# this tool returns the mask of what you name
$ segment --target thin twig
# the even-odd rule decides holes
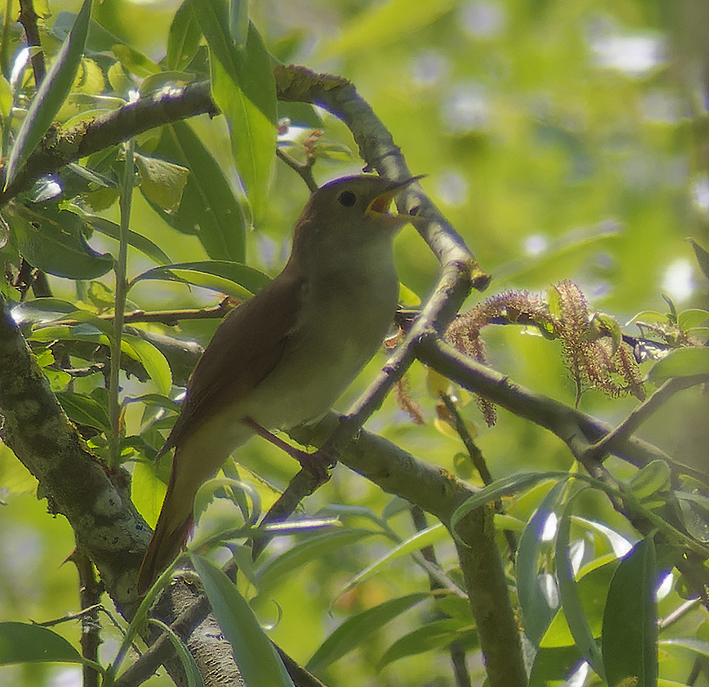
[[[709,381],[709,376],[704,375],[691,377],[680,377],[669,379],[643,403],[634,409],[616,428],[609,432],[598,441],[589,447],[585,453],[585,461],[600,462],[607,455],[614,452],[614,449],[626,442],[651,415],[658,410],[678,391]]]
[[[301,163],[291,156],[286,153],[280,148],[276,148],[276,155],[300,176],[306,184],[312,194],[319,189],[312,172],[313,168],[314,158],[309,158],[305,163]]]
[[[82,610],[81,623],[82,628],[80,641],[83,657],[95,663],[99,662],[98,650],[101,643],[100,631],[101,627],[98,618],[99,611],[102,607],[99,602],[104,586],[99,582],[92,562],[83,547],[78,546],[70,558],[77,568],[80,586],[79,593]],[[83,687],[99,687],[99,673],[95,668],[89,665],[84,665],[82,669],[83,675]]]
[[[124,324],[141,323],[160,323],[170,326],[175,326],[182,320],[221,319],[232,309],[228,299],[224,299],[216,306],[194,309],[151,311],[138,310],[124,315],[123,320]],[[33,328],[38,329],[57,326],[75,326],[81,324],[78,320],[67,318],[52,320],[35,324]],[[109,322],[113,322],[114,314],[100,314],[97,318]]]
[[[35,12],[32,0],[19,0],[20,12],[18,20],[23,25],[28,46],[37,48],[41,48],[41,42],[37,22],[39,15]],[[46,72],[44,58],[44,54],[42,50],[36,50],[31,58],[35,84],[36,89],[44,78]]]

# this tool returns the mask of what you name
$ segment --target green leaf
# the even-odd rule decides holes
[[[234,44],[228,31],[229,23],[226,4],[222,0],[193,0],[195,13],[210,50],[211,89],[213,98],[227,120],[234,159],[255,214],[258,218],[264,212],[275,155],[277,135],[275,124],[277,117],[277,102],[272,62],[255,27],[250,23],[246,44],[243,50]]]
[[[688,377],[709,374],[709,347],[686,347],[673,350],[668,356],[657,362],[649,372],[649,378],[657,384],[674,377]]]
[[[543,538],[549,518],[553,516],[566,486],[566,479],[554,485],[531,518],[520,539],[516,562],[518,599],[522,610],[524,633],[535,646],[539,645],[558,608],[558,601],[554,598],[556,594],[555,583],[550,573],[539,574],[539,559],[543,551],[550,547],[550,543]]]
[[[657,577],[654,542],[650,536],[639,542],[623,560],[616,571],[608,591],[603,621],[602,640],[602,654],[608,684],[615,686],[627,679],[637,679],[636,687],[653,687],[657,684],[658,666],[655,590]]]
[[[709,641],[689,638],[676,638],[678,639],[661,640],[658,644],[662,647],[679,647],[684,648],[699,656],[709,658]]]
[[[571,516],[574,500],[573,496],[568,502],[560,519],[555,548],[557,577],[563,612],[574,640],[582,655],[600,677],[604,680],[603,663],[601,653],[595,639],[580,600],[579,593],[570,558],[570,533],[572,520]]]
[[[528,687],[545,687],[566,682],[582,659],[577,646],[566,646],[542,648],[536,653],[530,676]]]
[[[148,341],[137,336],[130,335],[124,333],[122,340],[122,348],[129,347],[128,354],[142,364],[149,376],[157,386],[158,390],[162,395],[166,395],[170,392],[172,385],[172,374],[168,361],[159,349]]]
[[[183,192],[190,171],[184,167],[167,162],[156,158],[135,154],[135,162],[141,177],[140,188],[147,198],[168,213],[176,212],[181,202]]]
[[[612,578],[620,562],[614,554],[607,554],[591,562],[583,568],[592,567],[576,583],[576,593],[592,636],[596,639],[601,638],[603,614],[607,592]],[[540,649],[566,646],[574,641],[564,610],[560,608],[540,642]],[[571,518],[577,522],[578,518]]]
[[[82,232],[82,222],[77,215],[69,211],[49,209],[36,210],[16,204],[10,204],[5,208],[6,216],[17,237],[19,251],[31,265],[50,274],[71,279],[93,279],[103,275],[113,268],[114,260],[110,254],[98,254],[87,244]]]
[[[85,0],[68,36],[38,89],[18,133],[7,162],[5,180],[5,189],[14,180],[20,168],[45,135],[70,91],[75,79],[82,58],[88,30],[91,8],[91,0]]]
[[[103,432],[110,433],[111,431],[110,421],[106,409],[94,399],[86,395],[69,392],[62,392],[56,394],[57,399],[63,408],[70,420],[76,423],[93,427]]]
[[[149,618],[147,622],[162,629],[168,636],[183,667],[187,681],[187,687],[203,687],[204,683],[198,666],[194,658],[185,643],[174,630],[163,622],[154,618]]]
[[[1,622],[0,627],[0,665],[37,662],[61,662],[82,663],[82,658],[78,651],[65,639],[51,630],[42,626],[17,622]]]
[[[310,537],[296,544],[291,548],[265,563],[257,570],[259,592],[263,594],[291,575],[295,569],[322,556],[355,544],[360,542],[366,538],[376,535],[382,535],[382,531],[377,531],[359,528],[350,528],[339,531],[331,532]]]
[[[667,491],[671,488],[671,472],[669,464],[665,460],[658,459],[652,461],[644,466],[629,480],[628,485],[634,496],[641,501]]]
[[[246,222],[240,205],[224,173],[211,154],[187,123],[179,122],[164,127],[160,142],[155,151],[156,155],[190,169],[179,208],[175,214],[160,213],[164,220],[175,229],[186,234],[196,234],[210,259],[245,262]]]
[[[193,13],[190,0],[184,0],[174,15],[169,31],[168,37],[166,61],[168,70],[183,70],[192,61],[198,50],[201,37],[201,31]]]
[[[701,270],[706,277],[709,278],[709,253],[703,248],[692,238],[688,238],[687,240],[692,246],[694,250],[697,261]]]
[[[134,231],[129,230],[128,235],[128,243],[158,264],[163,265],[168,265],[171,261],[168,255],[156,244],[146,237]],[[116,240],[120,240],[120,228],[118,224],[100,216],[81,212],[79,214],[83,221],[94,230]],[[72,211],[77,209],[72,207]]]
[[[241,49],[245,48],[248,39],[249,21],[248,0],[229,0],[229,31],[237,47]]]
[[[177,263],[151,269],[139,275],[132,280],[131,287],[141,280],[154,279],[183,282],[210,289],[230,296],[238,300],[243,300],[249,298],[270,282],[270,278],[261,272],[246,265],[239,263],[224,261],[202,261],[191,263]]]
[[[689,309],[678,313],[677,323],[679,327],[684,333],[691,329],[699,326],[709,319],[709,311],[701,309]]]
[[[522,472],[495,481],[481,490],[476,494],[465,501],[452,515],[450,527],[456,537],[455,529],[460,520],[472,511],[504,496],[512,494],[535,485],[540,482],[552,479],[568,479],[568,473],[552,471],[539,473],[529,472]]]
[[[19,325],[30,323],[46,322],[56,320],[66,315],[76,311],[76,305],[68,301],[51,297],[46,297],[21,302],[12,308],[12,316],[15,322]]]
[[[13,101],[13,93],[10,84],[4,76],[0,75],[0,116],[2,119],[6,119],[10,113]]]
[[[316,651],[306,665],[307,670],[314,672],[319,672],[367,640],[373,631],[377,630],[415,605],[430,597],[429,593],[420,592],[387,601],[377,606],[351,616],[333,631],[330,635]]]
[[[293,683],[272,644],[258,623],[247,603],[227,576],[209,561],[193,552],[190,558],[201,580],[219,625],[220,630],[231,644],[235,660],[244,681],[250,687],[293,687]]]
[[[449,533],[443,524],[440,523],[417,533],[407,540],[401,543],[364,570],[357,574],[346,586],[342,593],[350,589],[365,580],[377,574],[387,568],[390,563],[402,557],[418,551],[422,548],[432,544],[449,538]]]
[[[160,513],[166,492],[166,484],[158,478],[155,464],[140,460],[134,463],[131,487],[131,498],[136,508],[150,526],[154,528]]]
[[[463,625],[459,619],[441,619],[426,624],[401,637],[388,648],[380,660],[377,667],[380,671],[387,665],[399,659],[420,654],[432,650],[445,648],[455,643],[466,649],[476,646],[478,637],[477,632],[471,624]]]

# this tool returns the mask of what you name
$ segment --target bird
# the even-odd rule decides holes
[[[420,176],[394,182],[373,174],[339,178],[322,186],[310,196],[295,225],[290,256],[281,273],[253,297],[234,308],[221,323],[190,376],[181,412],[157,458],[174,448],[172,468],[164,502],[138,576],[137,592],[142,596],[183,549],[193,524],[193,504],[199,486],[214,476],[231,453],[255,434],[294,427],[324,415],[377,351],[392,324],[398,302],[399,284],[393,257],[393,237],[412,217],[389,212],[392,200]]]

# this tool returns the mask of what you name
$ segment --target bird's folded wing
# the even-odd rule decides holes
[[[220,325],[193,372],[187,387],[187,396],[181,413],[160,453],[161,454],[183,441],[207,419],[227,405],[235,404],[265,379],[279,362],[289,335],[295,327],[304,289],[304,282],[299,276],[291,276],[286,270],[254,297],[235,308]]]

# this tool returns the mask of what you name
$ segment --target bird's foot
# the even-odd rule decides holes
[[[326,483],[330,478],[330,470],[336,465],[337,461],[330,456],[324,453],[319,449],[313,453],[309,453],[290,445],[266,429],[250,418],[246,418],[242,421],[253,429],[258,435],[264,438],[285,452],[294,459],[300,463],[301,467],[315,476],[317,480],[317,486]]]

